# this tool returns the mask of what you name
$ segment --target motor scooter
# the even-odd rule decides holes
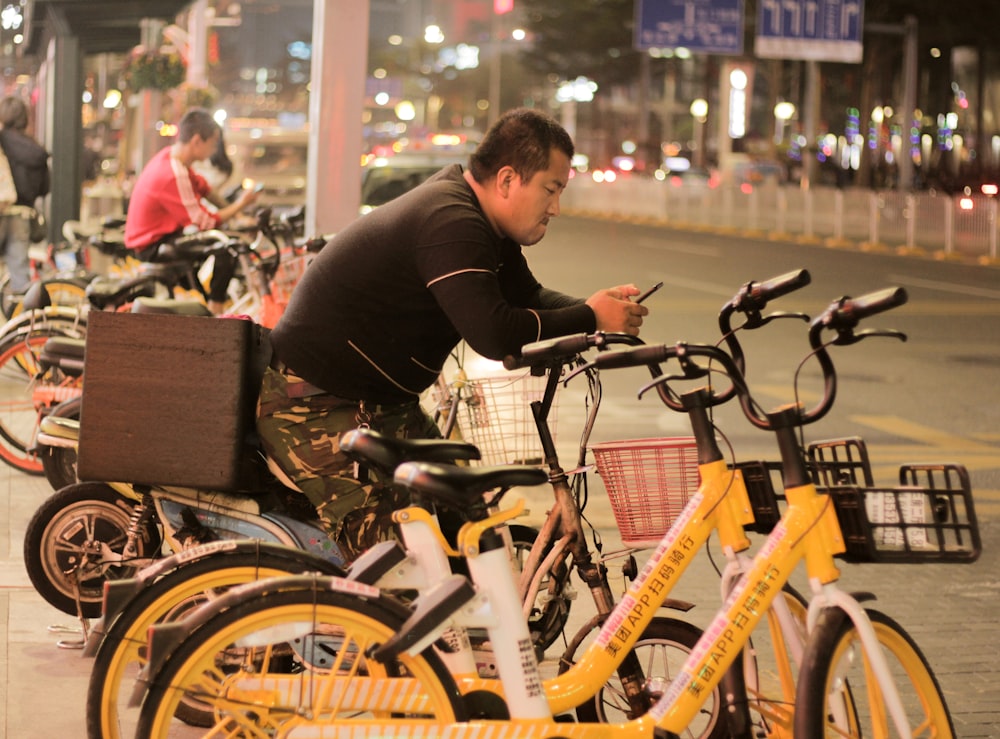
[[[100,616],[104,581],[130,577],[168,551],[177,552],[202,544],[223,539],[252,539],[283,544],[311,552],[338,565],[345,565],[343,554],[320,523],[315,508],[272,463],[258,490],[236,492],[116,482],[76,482],[56,491],[38,507],[25,529],[24,561],[33,586],[46,601],[63,612],[83,618]],[[51,416],[43,419],[37,439],[40,445],[67,452],[74,452],[79,426],[77,419]]]

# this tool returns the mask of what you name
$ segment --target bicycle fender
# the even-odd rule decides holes
[[[667,598],[661,606],[661,608],[665,608],[680,611],[685,613],[691,610],[695,607],[694,603],[677,599]]]

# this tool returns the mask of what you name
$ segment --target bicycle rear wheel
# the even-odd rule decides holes
[[[13,467],[30,474],[41,475],[44,469],[33,446],[41,417],[52,407],[63,401],[81,394],[82,379],[64,377],[58,372],[53,376],[35,380],[41,366],[39,356],[46,341],[52,336],[63,335],[58,329],[19,329],[0,342],[0,458]]]
[[[332,590],[321,577],[310,588],[270,591],[219,612],[184,637],[155,673],[142,705],[136,735],[156,739],[170,736],[175,713],[185,695],[212,705],[215,723],[206,732],[212,736],[253,737],[278,734],[294,720],[348,726],[352,720],[390,716],[428,717],[444,722],[467,719],[458,690],[439,657],[429,649],[414,658],[405,654],[385,665],[366,658],[367,649],[388,639],[400,629],[408,609],[386,598],[368,598]],[[364,678],[380,681],[368,690]]]
[[[651,701],[655,701],[666,691],[702,635],[702,631],[690,623],[673,618],[655,617],[638,639],[633,650],[638,659],[645,677],[643,689]],[[620,723],[636,717],[631,715],[627,697],[616,674],[603,686],[593,698],[577,708],[577,717],[581,723]],[[729,736],[729,727],[722,713],[722,702],[718,687],[707,699],[695,720],[689,725],[682,736],[686,739],[722,739]]]
[[[83,277],[55,277],[42,280],[50,297],[51,305],[75,308],[88,302],[86,291],[89,280]],[[5,278],[0,286],[0,303],[5,318],[12,318],[19,315],[23,312],[22,296],[11,293],[9,287],[9,280]]]
[[[864,652],[856,626],[841,609],[828,608],[820,617],[810,638],[799,679],[795,716],[795,736],[853,738],[896,735],[886,705],[882,688],[874,676],[870,660]],[[954,728],[938,683],[926,659],[917,645],[898,623],[880,612],[866,609],[910,722],[911,736],[940,739],[954,736]],[[843,691],[845,683],[851,689]]]
[[[137,717],[128,707],[130,678],[134,679],[146,661],[147,631],[152,624],[180,618],[195,607],[232,586],[279,575],[313,571],[331,575],[342,574],[339,567],[301,551],[262,544],[249,549],[229,550],[192,561],[169,572],[137,593],[106,628],[105,634],[95,657],[87,693],[87,735],[92,739],[116,739],[133,735]],[[211,715],[198,715],[211,707],[186,701],[181,704],[181,715],[188,724],[207,726]]]
[[[541,654],[552,645],[563,631],[569,618],[570,608],[574,595],[570,593],[569,571],[563,559],[555,565],[554,571],[542,581],[536,602],[532,607],[529,617],[529,627],[537,650]],[[538,535],[538,529],[512,523],[509,527],[514,551],[514,563],[519,574],[523,568],[523,564]]]

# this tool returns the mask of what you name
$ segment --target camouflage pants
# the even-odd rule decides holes
[[[364,422],[381,433],[402,438],[432,438],[440,436],[436,426],[416,401],[402,405],[366,407],[368,418],[359,418],[359,404],[326,394],[289,397],[289,386],[298,383],[296,379],[268,367],[264,374],[258,406],[257,431],[266,452],[302,491],[316,508],[323,523],[350,560],[378,541],[385,539],[392,530],[391,512],[408,503],[404,493],[384,480],[359,481],[353,462],[338,447],[341,432],[356,428]]]

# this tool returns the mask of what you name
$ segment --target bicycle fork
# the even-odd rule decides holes
[[[814,581],[813,586],[814,598],[811,600],[808,615],[809,630],[812,631],[819,616],[825,608],[834,608],[840,611],[844,618],[850,619],[860,638],[866,662],[870,667],[881,694],[882,699],[895,726],[899,736],[912,736],[908,715],[900,697],[895,680],[890,671],[886,658],[870,620],[858,600],[832,583],[820,584]],[[848,723],[844,716],[836,717],[844,726]]]

